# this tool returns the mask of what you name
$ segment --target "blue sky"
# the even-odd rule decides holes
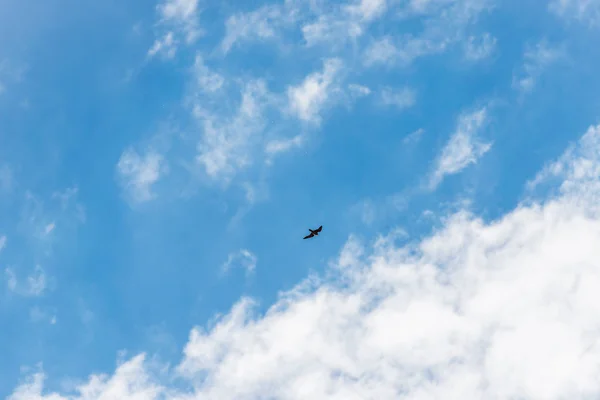
[[[600,223],[594,211],[600,131],[600,82],[598,78],[600,2],[579,0],[506,2],[490,0],[390,0],[209,2],[200,0],[130,1],[48,1],[38,4],[9,0],[0,5],[0,265],[4,282],[0,289],[0,397],[13,400],[46,399],[260,398],[397,398],[424,399],[439,393],[467,398],[579,398],[600,393],[590,385],[600,354],[596,347],[570,369],[533,373],[542,365],[567,359],[590,343],[573,339],[560,354],[563,338],[587,338],[600,322],[587,295],[600,287],[597,251],[590,241]],[[541,298],[560,298],[556,282],[565,281],[564,262],[580,277],[591,276],[569,309],[525,331],[496,304],[511,304],[474,295],[507,284],[513,299],[534,291],[527,283],[534,271],[547,275],[537,281]],[[538,335],[558,326],[565,335],[549,336],[515,379],[509,372],[518,365],[500,362],[499,354],[523,354]],[[352,329],[369,319],[371,336],[349,342],[344,350],[322,338]],[[478,358],[464,349],[485,341],[484,331],[511,323],[516,336],[505,340],[490,333],[488,351]],[[357,355],[375,344],[403,359],[371,364]],[[445,333],[462,338],[463,348],[432,346],[426,356],[419,346]],[[463,302],[451,318],[442,312],[449,298],[467,298],[489,306],[495,320],[482,318],[486,307]],[[552,301],[513,305],[530,318]],[[455,375],[451,354],[460,354],[471,374]],[[452,281],[453,289],[435,287],[432,267]],[[311,343],[322,343],[321,357],[296,354]],[[401,346],[383,332],[409,331]],[[303,241],[308,228],[325,227],[319,238]],[[402,282],[408,264],[417,278]],[[322,375],[311,375],[312,364],[323,366]],[[435,322],[419,325],[421,312]],[[361,367],[345,365],[345,359],[360,360]],[[410,375],[395,375],[399,364]],[[407,382],[400,390],[392,376]],[[581,253],[566,261],[559,254]],[[356,300],[370,311],[352,308]],[[535,269],[546,262],[557,268]],[[548,232],[541,240],[531,232]]]

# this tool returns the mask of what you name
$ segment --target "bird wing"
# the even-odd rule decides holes
[[[321,232],[322,228],[322,226],[320,226],[317,230],[316,228],[316,232]]]
[[[303,238],[304,239],[306,239],[314,237],[314,234],[312,233],[308,235]]]

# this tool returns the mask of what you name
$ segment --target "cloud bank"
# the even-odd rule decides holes
[[[254,312],[254,300],[245,297],[210,327],[193,327],[180,364],[173,368],[157,365],[142,353],[120,364],[112,375],[93,375],[73,393],[45,393],[43,371],[26,378],[8,400],[129,399],[373,399],[586,399],[600,397],[598,382],[600,375],[600,303],[596,300],[600,287],[600,161],[600,126],[594,126],[554,164],[543,170],[537,181],[551,175],[560,180],[553,195],[540,202],[522,205],[491,223],[463,211],[450,215],[434,233],[419,241],[399,243],[404,237],[379,237],[374,243],[364,244],[351,236],[326,276],[309,278],[284,295],[262,316]],[[183,379],[188,385],[173,384],[174,378]]]

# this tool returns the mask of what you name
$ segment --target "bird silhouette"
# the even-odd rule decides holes
[[[304,239],[313,238],[311,237],[318,236],[319,232],[323,231],[322,230],[322,226],[321,226],[315,230],[313,230],[309,228],[309,230],[311,233],[303,238]]]

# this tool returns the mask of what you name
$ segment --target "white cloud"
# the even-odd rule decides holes
[[[117,165],[117,170],[120,182],[129,197],[133,202],[138,203],[145,202],[153,199],[155,195],[151,191],[152,186],[156,183],[167,170],[166,163],[161,155],[153,151],[148,151],[143,157],[134,150],[130,148],[123,152]]]
[[[175,56],[180,41],[176,38],[180,34],[184,37],[183,41],[187,44],[193,44],[203,32],[199,25],[199,13],[198,0],[166,0],[162,3],[156,6],[159,16],[159,26],[166,27],[160,39],[156,39],[148,52],[148,56],[152,57],[160,53],[164,55],[168,60]]]
[[[350,39],[356,39],[364,34],[369,24],[383,15],[387,8],[387,4],[386,0],[355,0],[342,5],[331,7],[331,9],[325,12],[319,13],[316,20],[302,26],[302,32],[308,47],[323,43],[327,43],[332,46],[338,46]]]
[[[228,53],[236,43],[246,42],[254,40],[266,40],[276,38],[279,30],[289,26],[295,22],[298,12],[296,2],[292,1],[287,1],[282,5],[267,5],[251,12],[243,13],[237,13],[229,17],[225,23],[225,36],[221,43],[221,49],[224,53]]]
[[[600,125],[590,127],[580,140],[575,144],[571,145],[557,161],[547,164],[533,179],[527,183],[527,189],[531,191],[545,184],[559,183],[559,190],[565,193],[569,193],[575,190],[584,189],[594,194],[598,188],[598,178],[600,175],[600,153],[597,152],[600,147]]]
[[[339,76],[342,69],[342,61],[336,58],[325,60],[322,72],[315,72],[306,77],[301,85],[288,87],[288,97],[291,111],[300,119],[304,121],[319,124],[321,120],[320,112],[325,107],[332,96],[340,91],[339,82]]]
[[[26,278],[24,283],[20,283],[15,272],[10,268],[5,268],[5,276],[7,287],[10,291],[22,296],[31,297],[41,296],[45,291],[47,287],[47,280],[45,272],[41,266],[37,265],[32,273]]]
[[[6,235],[2,235],[1,237],[0,235],[0,253],[6,246],[7,239]]]
[[[410,88],[394,89],[386,87],[387,88],[383,88],[380,95],[382,104],[386,106],[392,106],[400,110],[411,107],[416,103],[416,91]]]
[[[156,39],[152,47],[148,51],[148,56],[152,57],[159,53],[164,54],[165,58],[172,59],[176,54],[177,46],[177,42],[172,31],[168,31],[161,39]]]
[[[545,69],[555,62],[565,54],[561,48],[553,48],[544,39],[533,46],[528,46],[523,57],[523,65],[520,72],[513,75],[513,87],[522,92],[531,92],[535,86],[537,80],[541,75]]]
[[[53,222],[51,223],[46,225],[46,228],[45,226],[44,231],[45,235],[47,235],[52,232],[55,228],[55,223]]]
[[[490,8],[490,1],[484,0],[451,1],[443,0],[432,0],[430,1],[415,1],[403,3],[403,8],[397,13],[403,18],[408,19],[419,18],[423,29],[420,33],[412,34],[406,34],[399,36],[386,35],[376,39],[364,50],[363,62],[365,66],[370,67],[382,65],[387,66],[398,65],[405,66],[411,64],[416,58],[443,52],[451,45],[465,41],[466,32],[468,27],[476,22],[479,15]]]
[[[362,97],[371,94],[371,89],[365,86],[358,84],[349,84],[348,86],[348,90],[353,97],[356,98]]]
[[[257,262],[257,257],[253,253],[246,249],[242,249],[237,252],[229,254],[226,262],[222,265],[221,270],[224,273],[230,272],[231,268],[238,267],[243,268],[246,272],[246,274],[250,274],[254,272],[256,268]]]
[[[273,140],[267,143],[265,148],[265,152],[269,155],[276,155],[276,154],[288,151],[293,148],[300,147],[303,143],[303,136],[297,135],[289,139],[279,139]]]
[[[485,123],[487,119],[487,110],[485,107],[479,110],[461,115],[459,119],[455,133],[450,138],[448,142],[442,151],[436,163],[436,167],[431,177],[430,184],[430,189],[434,189],[442,181],[445,176],[455,174],[461,171],[468,166],[475,163],[491,148],[492,144],[478,140],[477,136]]]
[[[157,6],[161,16],[164,21],[168,21],[180,26],[185,33],[187,43],[193,43],[202,32],[198,25],[199,10],[198,5],[198,0],[166,0],[165,2]]]
[[[255,314],[253,299],[243,298],[229,312],[206,328],[193,328],[181,362],[175,370],[161,369],[162,376],[143,353],[120,365],[113,375],[93,375],[69,400],[132,399],[217,400],[270,398],[285,399],[393,399],[509,399],[580,400],[600,397],[597,378],[600,373],[600,305],[596,299],[600,288],[600,165],[600,126],[590,128],[577,149],[561,157],[563,181],[559,195],[529,206],[521,205],[497,220],[486,222],[466,212],[457,212],[446,219],[443,226],[424,239],[397,246],[398,234],[378,238],[370,247],[351,237],[326,277],[311,277],[286,294],[263,315]],[[36,373],[16,388],[10,400],[64,400],[67,394],[43,394],[43,373]],[[169,384],[176,378],[185,378],[184,384]]]
[[[552,0],[549,4],[550,10],[559,16],[570,19],[574,19],[585,23],[596,28],[600,21],[600,0]]]
[[[416,130],[407,135],[402,141],[406,144],[414,143],[418,141],[426,131],[422,128],[420,128]]]
[[[227,183],[236,175],[238,171],[249,167],[254,161],[253,155],[256,148],[263,141],[263,131],[265,127],[265,113],[272,100],[269,92],[264,81],[260,80],[246,82],[242,90],[240,104],[232,115],[224,115],[211,113],[197,103],[194,110],[195,117],[202,126],[203,130],[203,135],[197,147],[198,153],[196,160],[203,168],[208,177]]]
[[[212,71],[205,65],[203,57],[199,54],[197,54],[195,59],[194,66],[194,70],[196,81],[198,87],[201,91],[210,93],[215,92],[222,88],[225,83],[225,79],[221,75],[217,73]]]
[[[470,61],[479,61],[489,57],[494,51],[496,49],[497,39],[486,32],[482,35],[478,37],[474,36],[469,36],[466,43],[464,51],[465,51],[465,58]]]
[[[42,372],[35,373],[18,387],[7,400],[72,400],[76,399],[83,400],[121,399],[126,400],[158,400],[158,395],[161,390],[161,386],[152,382],[153,377],[148,371],[147,363],[143,354],[119,365],[113,375],[109,377],[105,375],[95,375],[84,385],[77,387],[77,397],[64,395],[56,393],[43,394],[43,384],[46,377]]]
[[[385,36],[373,42],[365,51],[364,63],[368,66],[380,64],[389,64],[395,61],[398,56],[399,52],[391,36]]]

